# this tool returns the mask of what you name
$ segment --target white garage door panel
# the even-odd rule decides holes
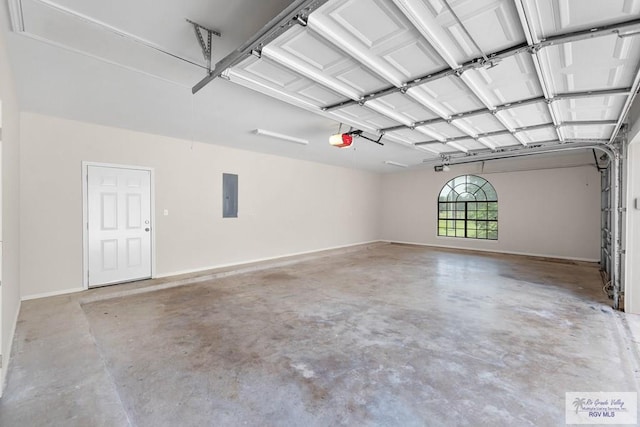
[[[491,53],[525,42],[525,36],[519,23],[517,10],[512,0],[465,0],[467,1],[451,2],[452,7],[478,45],[487,53]]]
[[[359,99],[365,94],[388,87],[388,83],[366,70],[352,58],[345,55],[339,50],[304,27],[300,26],[294,26],[262,50],[263,55],[292,69],[315,81],[328,85],[351,99]]]
[[[416,130],[421,131],[426,129],[430,132],[439,135],[444,138],[450,138],[462,136],[465,136],[466,134],[462,132],[457,128],[447,123],[438,123],[417,127]]]
[[[552,121],[546,102],[542,102],[509,109],[501,111],[498,113],[503,120],[512,128],[517,128],[553,122]]]
[[[252,56],[233,69],[231,74],[249,80],[255,82],[311,104],[317,107],[320,107],[344,101],[345,97],[330,90],[304,77],[299,75],[276,63],[264,59],[260,59]]]
[[[385,96],[369,102],[366,105],[371,105],[375,103],[378,103],[407,117],[410,122],[413,122],[430,119],[437,118],[438,116],[421,104],[415,101],[411,98],[401,93],[397,93]]]
[[[441,143],[432,143],[434,144],[430,144],[422,146],[420,147],[438,154],[443,154],[459,151],[451,147]]]
[[[551,125],[550,127],[528,131],[519,132],[517,137],[521,138],[524,142],[528,143],[557,140],[558,138],[557,134],[554,128]]]
[[[308,26],[356,58],[398,88],[408,81],[432,72],[445,68],[446,64],[433,48],[424,40],[410,22],[392,3],[381,0],[340,0],[327,3],[309,16]]]
[[[455,67],[471,59],[481,56],[481,54],[449,11],[440,1],[433,1],[427,2],[420,0],[394,0],[394,2],[444,58],[450,66]],[[517,12],[512,2],[505,0],[500,1],[490,0],[469,0],[452,3],[452,8],[476,42],[485,53],[490,53],[524,42],[524,35],[518,24]]]
[[[499,135],[486,138],[482,138],[487,140],[493,144],[499,147],[517,146],[522,145],[520,141],[510,134],[506,134],[504,135]]]
[[[581,125],[579,126],[564,126],[562,129],[563,134],[566,138],[593,139],[609,139],[611,136],[615,125]]]
[[[525,0],[527,13],[531,16],[534,29],[540,38],[567,32],[582,30],[613,23],[637,18],[640,13],[640,0]]]
[[[625,96],[608,96],[604,97],[597,97],[578,99],[561,100],[556,101],[560,115],[562,121],[581,121],[604,120],[615,120],[619,115],[623,107],[625,100]]]
[[[449,3],[455,14],[440,0],[330,0],[310,15],[307,27],[295,25],[262,49],[263,60],[254,58],[237,67],[244,77],[258,82],[282,99],[305,103],[320,113],[368,132],[401,126],[412,127],[419,122],[442,118],[441,122],[388,132],[384,137],[388,141],[409,145],[431,141],[445,143],[416,146],[435,154],[557,142],[561,139],[607,139],[615,126],[562,126],[566,122],[613,121],[619,118],[627,99],[626,94],[553,100],[558,94],[632,87],[640,61],[640,37],[619,37],[614,34],[541,48],[536,55],[524,52],[509,56],[488,66],[469,69],[456,76],[451,70],[471,59],[519,45],[530,39],[536,42],[548,36],[606,24],[623,22],[640,17],[640,0],[539,0],[524,0],[524,17],[511,0],[453,0]],[[395,92],[393,86],[400,88],[416,78],[445,71],[453,74]],[[512,103],[542,98],[546,95],[548,100],[502,110],[494,115],[486,110]],[[477,135],[521,128],[530,129],[516,134],[474,139]],[[371,94],[388,89],[387,95],[366,101],[363,106],[355,103]],[[350,100],[350,104],[331,112],[323,112],[321,108]],[[534,34],[525,36],[524,21],[529,24]],[[459,114],[473,111],[477,114],[455,118]],[[529,128],[538,125],[547,125],[539,130]]]
[[[541,54],[548,63],[552,74],[553,84],[557,92],[565,92],[630,87],[634,79],[637,65],[640,59],[640,42],[637,37],[620,38],[615,35],[575,42],[547,48],[541,50]]]
[[[399,125],[400,123],[378,113],[367,107],[355,104],[332,112],[332,115],[347,121],[355,121],[366,124],[366,126],[372,129],[382,129]]]
[[[402,129],[397,131],[389,132],[385,135],[393,139],[401,140],[409,143],[414,144],[418,142],[422,142],[432,140],[432,138],[428,137],[423,134],[411,129]]]
[[[476,83],[493,106],[504,104],[509,102],[541,96],[542,92],[533,64],[529,54],[525,53],[509,57],[501,61],[498,66],[488,69],[469,70],[465,73],[465,77],[470,78]]]
[[[495,131],[504,130],[504,126],[490,113],[475,115],[455,120],[453,123],[461,122],[472,130],[475,135],[481,133],[485,133]]]
[[[468,150],[480,150],[488,148],[483,144],[473,139],[469,138],[470,139],[459,140],[455,141],[456,144],[461,146]]]
[[[407,94],[424,103],[438,105],[443,112],[443,115],[447,117],[455,113],[471,111],[485,107],[466,87],[458,77],[450,76],[445,78],[430,82],[410,89]]]

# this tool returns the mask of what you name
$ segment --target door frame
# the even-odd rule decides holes
[[[156,218],[155,211],[155,184],[154,169],[149,167],[85,161],[82,161],[82,223],[83,247],[83,266],[82,281],[84,290],[89,289],[89,280],[88,276],[89,260],[88,212],[88,167],[92,166],[139,170],[150,172],[150,197],[151,235],[151,278],[156,278],[156,255],[155,222]]]

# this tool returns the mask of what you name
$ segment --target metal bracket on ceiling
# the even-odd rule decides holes
[[[212,54],[212,38],[214,35],[221,38],[221,33],[218,31],[210,29],[188,19],[185,20],[192,25],[197,39],[202,50],[203,56],[206,62],[207,68],[208,73],[210,74],[212,70],[211,68]]]

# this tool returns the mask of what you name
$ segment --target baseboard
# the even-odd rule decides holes
[[[595,263],[600,262],[600,259],[596,259],[575,257],[569,257],[554,255],[513,251],[509,251],[494,249],[472,248],[452,245],[432,244],[405,241],[387,240],[381,240],[381,242],[419,246],[433,247],[438,248],[452,249],[472,251],[483,252],[497,253],[513,255],[527,256],[541,258],[554,259]]]
[[[2,363],[2,367],[0,369],[0,397],[2,397],[4,390],[6,386],[7,375],[11,360],[11,354],[17,325],[18,317],[20,313],[21,306],[19,305],[15,316],[12,324],[10,330],[10,338],[8,341],[9,345],[9,349],[3,349]],[[6,355],[6,360],[4,356],[4,355]]]
[[[37,294],[28,295],[21,297],[21,301],[25,301],[43,298],[62,295],[74,293],[79,292],[86,290],[82,287],[78,287],[80,288],[75,288],[69,289],[50,292]]]
[[[343,249],[358,249],[358,247],[379,243],[390,243],[378,240],[364,242],[351,244],[331,247],[307,251],[291,253],[275,256],[241,261],[233,263],[220,264],[199,268],[187,270],[177,271],[166,273],[158,274],[153,278],[162,278],[202,272],[224,268],[243,266],[255,263],[281,260],[285,258],[308,255],[317,255],[323,252],[333,251]]]

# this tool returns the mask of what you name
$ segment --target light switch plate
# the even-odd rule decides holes
[[[168,209],[164,209],[163,214],[164,216],[168,216],[169,214],[169,213]]]

